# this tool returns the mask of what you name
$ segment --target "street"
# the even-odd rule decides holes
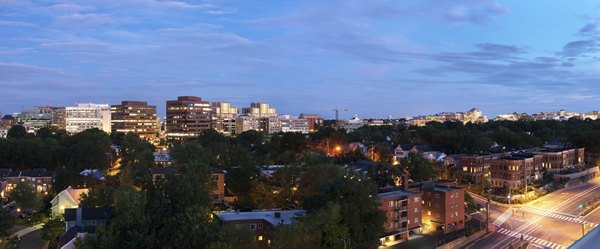
[[[474,244],[471,248],[492,248],[496,249],[507,248],[510,243],[515,244],[522,239],[527,241],[535,248],[565,248],[581,237],[583,232],[587,232],[600,223],[600,211],[596,210],[585,216],[579,216],[584,209],[583,204],[595,198],[600,192],[600,177],[587,183],[565,189],[561,189],[540,198],[526,205],[514,205],[510,206],[493,202],[490,206],[490,222],[492,226],[496,226],[495,232],[487,237]],[[486,200],[480,196],[474,196],[476,202],[485,205]],[[484,213],[479,215],[484,218]]]

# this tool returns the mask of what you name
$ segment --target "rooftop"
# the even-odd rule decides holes
[[[410,191],[399,190],[395,190],[395,191],[383,193],[378,194],[378,199],[385,199],[402,197],[406,197],[414,195],[417,195],[418,193]]]
[[[306,215],[306,210],[279,210],[277,211],[263,211],[241,212],[216,212],[215,214],[220,220],[225,221],[232,221],[255,220],[264,220],[274,225],[283,224],[289,224],[293,223],[296,218]]]

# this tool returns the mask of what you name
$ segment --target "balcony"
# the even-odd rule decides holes
[[[403,222],[407,221],[408,217],[407,219],[407,216],[398,216],[394,218],[394,221],[397,222]]]
[[[394,209],[396,211],[405,211],[407,210],[407,206],[397,205],[399,206],[395,206]]]

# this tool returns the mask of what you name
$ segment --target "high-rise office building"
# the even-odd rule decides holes
[[[66,111],[65,107],[43,106],[41,107],[34,107],[42,114],[49,114],[51,118],[50,126],[58,128],[61,129],[65,129],[66,127]]]
[[[142,138],[152,141],[156,139],[159,132],[159,120],[157,117],[156,106],[150,106],[147,102],[139,101],[122,101],[121,105],[112,105],[111,110],[111,114],[112,132],[121,132],[125,133],[132,132],[137,134]]]
[[[277,115],[276,109],[271,107],[268,103],[253,102],[250,106],[242,109],[242,113],[249,116],[254,117],[264,118],[267,117],[276,117]]]
[[[198,137],[202,131],[213,128],[213,109],[208,101],[203,101],[201,98],[193,96],[179,96],[177,100],[170,100],[166,102],[167,112],[166,121],[166,129],[167,139],[172,140],[182,140],[182,139]]]
[[[214,128],[219,132],[226,134],[230,134],[235,133],[236,122],[235,119],[238,113],[238,108],[231,106],[230,102],[214,102],[210,104],[213,108],[213,115],[215,122]]]
[[[66,128],[67,132],[73,133],[77,133],[89,129],[97,128],[105,132],[110,133],[111,131],[111,117],[110,108],[108,104],[99,104],[88,103],[84,104],[78,104],[75,106],[70,107],[66,107]]]

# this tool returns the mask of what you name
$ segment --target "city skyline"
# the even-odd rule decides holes
[[[187,2],[181,1],[128,0],[81,3],[72,1],[63,1],[52,4],[34,1],[6,1],[0,13],[0,31],[6,39],[0,40],[0,86],[4,93],[0,108],[1,113],[11,113],[37,105],[67,106],[87,102],[116,104],[123,100],[138,100],[157,105],[159,115],[164,117],[166,100],[183,95],[199,96],[210,101],[230,101],[238,108],[252,102],[268,102],[286,114],[317,113],[327,118],[333,116],[332,108],[338,107],[350,109],[341,117],[350,117],[356,114],[362,117],[401,117],[452,111],[464,111],[476,106],[491,118],[501,113],[551,111],[562,109],[586,112],[597,109],[599,90],[594,88],[597,42],[598,19],[593,14],[599,7],[592,3],[556,4],[509,1],[456,1],[441,4],[430,1],[408,2],[400,4],[396,1],[356,2],[278,2],[274,3],[214,1]]]

